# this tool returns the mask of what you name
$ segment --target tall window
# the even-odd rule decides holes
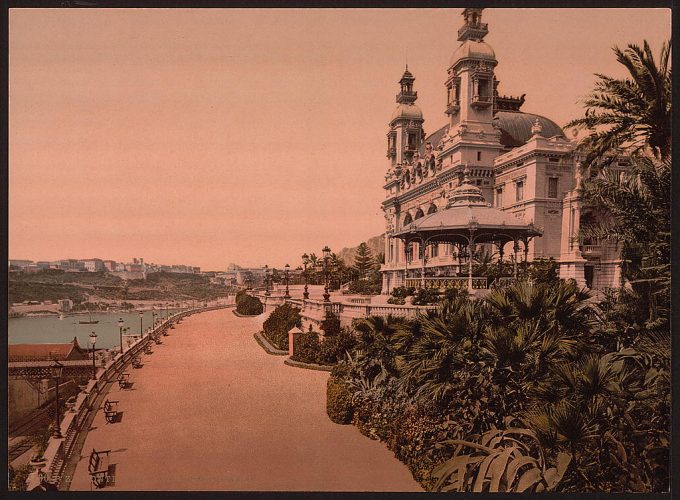
[[[477,161],[481,161],[481,157],[482,155],[481,151],[477,151]]]
[[[436,244],[432,244],[430,248],[431,256],[432,257],[437,257],[438,255],[438,248],[439,248],[438,244],[434,243]]]
[[[523,200],[523,191],[524,183],[523,181],[520,181],[516,182],[516,201],[520,201]]]
[[[548,197],[551,198],[557,198],[558,196],[558,178],[557,178],[552,177],[548,179]]]
[[[496,188],[496,206],[501,207],[503,206],[503,190],[502,188],[498,188],[497,190]]]

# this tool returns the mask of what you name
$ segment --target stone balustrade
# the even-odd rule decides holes
[[[62,481],[65,467],[75,451],[78,434],[85,428],[88,421],[98,409],[102,399],[108,391],[109,384],[116,380],[117,375],[131,362],[133,358],[140,354],[148,343],[153,342],[152,337],[158,334],[171,325],[175,321],[195,313],[235,306],[232,304],[226,304],[186,310],[175,314],[158,325],[150,334],[138,339],[123,352],[118,354],[99,369],[96,375],[96,379],[90,380],[85,389],[79,393],[74,404],[71,409],[67,410],[60,424],[61,438],[51,437],[43,456],[45,461],[27,477],[27,490],[31,491],[40,487],[42,482],[48,482],[58,487]]]

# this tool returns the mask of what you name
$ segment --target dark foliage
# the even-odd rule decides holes
[[[265,321],[263,325],[263,332],[267,339],[277,348],[283,350],[288,350],[289,346],[289,342],[288,338],[289,332],[292,328],[301,326],[301,318],[299,309],[286,303],[276,308]]]
[[[352,394],[344,381],[332,376],[327,380],[327,413],[331,421],[344,425],[352,423],[353,410],[352,403]]]

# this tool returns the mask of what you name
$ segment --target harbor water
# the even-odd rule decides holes
[[[122,334],[135,335],[140,335],[140,318],[139,311],[132,312],[94,313],[91,316],[92,321],[99,321],[95,324],[80,324],[79,321],[89,321],[91,317],[87,314],[65,315],[61,319],[56,315],[13,318],[8,319],[8,344],[43,343],[66,343],[72,341],[75,336],[80,346],[86,349],[89,345],[89,334],[94,331],[97,335],[96,348],[109,349],[120,345],[120,333],[118,323],[119,319],[124,320],[124,328],[130,328]],[[143,311],[143,316],[141,320],[141,329],[145,332],[152,323],[152,311]],[[169,315],[180,310],[176,310],[169,310]],[[160,317],[157,310],[155,318]]]

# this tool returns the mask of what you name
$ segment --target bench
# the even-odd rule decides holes
[[[106,400],[103,407],[104,412],[107,423],[113,423],[118,413],[117,404],[118,406],[119,401],[114,401]]]
[[[150,342],[148,342],[144,347],[144,353],[146,354],[150,354],[154,351],[152,351]]]
[[[141,363],[141,359],[137,356],[135,356],[132,360],[132,362],[131,363],[133,368],[138,369],[136,368],[140,368],[144,365]]]
[[[76,401],[77,401],[76,396],[70,396],[65,403],[66,408],[71,412],[75,411]]]
[[[92,484],[97,488],[101,488],[106,485],[108,478],[108,474],[110,459],[110,450],[102,450],[98,451],[93,448],[89,461],[88,470],[91,477]]]
[[[130,384],[129,379],[129,373],[120,373],[117,380],[118,380],[119,386],[121,389],[125,389],[129,387]]]

